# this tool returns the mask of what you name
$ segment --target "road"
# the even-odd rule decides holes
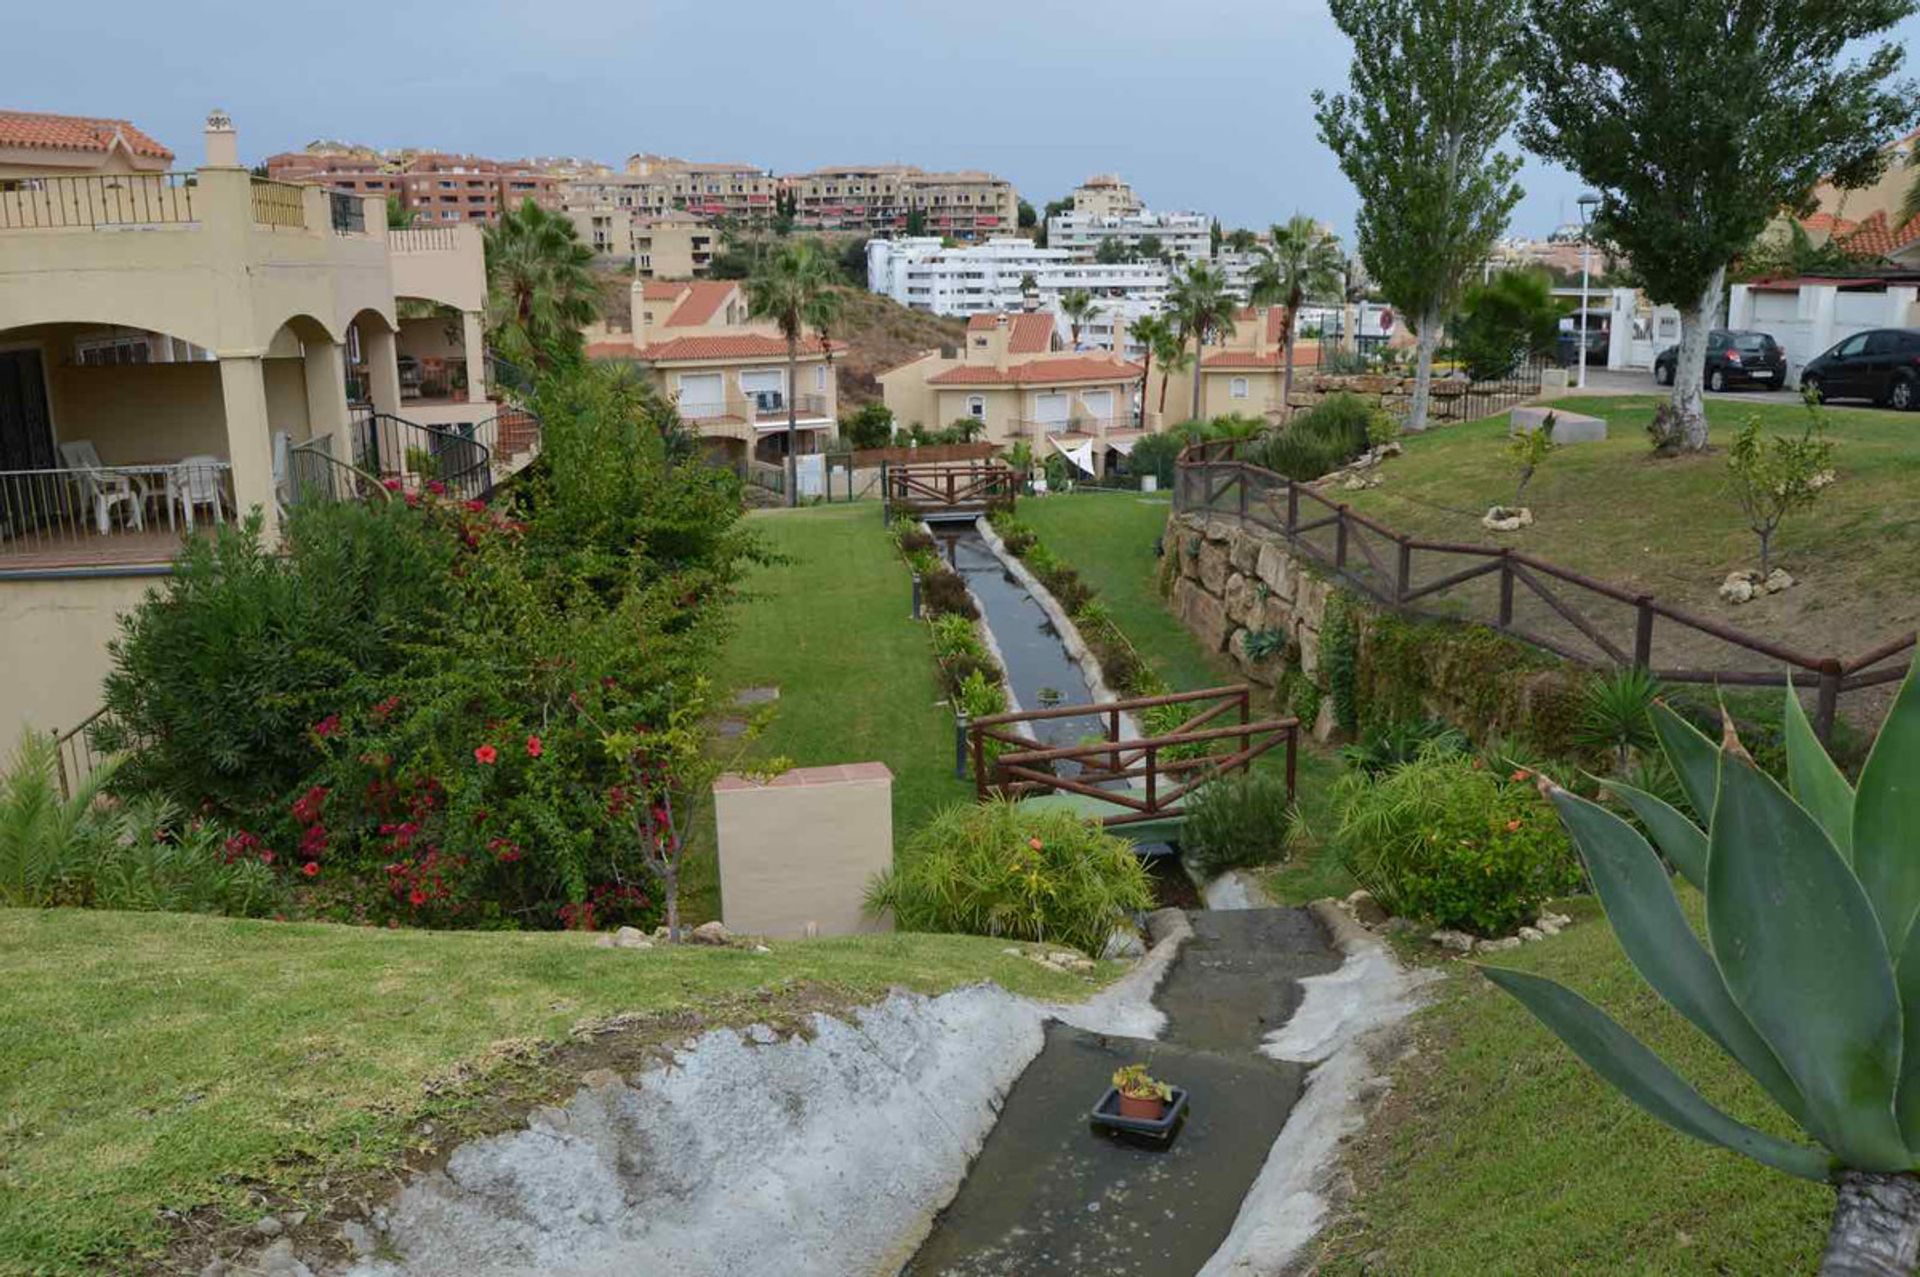
[[[1670,388],[1655,383],[1651,370],[1598,368],[1588,367],[1588,389],[1584,392],[1570,390],[1578,375],[1577,369],[1568,369],[1570,393],[1627,394],[1666,394]],[[1712,400],[1730,400],[1748,403],[1793,405],[1801,402],[1797,389],[1766,390],[1744,387],[1717,393],[1705,390],[1705,398]],[[1873,407],[1865,402],[1848,402],[1827,405],[1837,411]]]

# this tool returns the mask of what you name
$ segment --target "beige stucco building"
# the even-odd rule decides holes
[[[1201,362],[1201,417],[1207,420],[1227,414],[1278,421],[1285,417],[1283,334],[1286,308],[1272,306],[1240,310],[1233,330],[1206,347]],[[1191,366],[1167,378],[1165,416],[1170,423],[1188,420],[1192,415],[1193,372]],[[1295,388],[1300,389],[1301,374],[1312,375],[1319,367],[1320,344],[1317,339],[1296,339],[1294,352]],[[1152,370],[1149,377],[1155,407],[1159,405],[1161,374]]]
[[[1139,400],[1141,366],[1102,352],[1064,352],[1050,313],[1034,312],[973,316],[964,346],[931,351],[879,375],[885,402],[900,429],[920,425],[933,430],[967,418],[981,423],[981,439],[1004,447],[1025,440],[1040,459],[1057,450],[1088,472],[1105,474],[1142,434],[1159,426],[1153,414],[1141,415]]]
[[[112,617],[178,554],[182,536],[257,510],[272,532],[299,476],[367,460],[356,446],[373,414],[489,429],[484,329],[485,275],[476,227],[389,233],[382,199],[254,178],[241,164],[233,124],[220,112],[208,117],[205,164],[192,173],[170,172],[171,153],[125,122],[7,112],[0,119],[0,529],[0,648],[10,669],[36,675],[0,680],[0,736],[27,724],[68,726],[97,706]],[[59,661],[29,660],[27,652],[60,652]],[[444,384],[421,381],[434,368]]]
[[[837,376],[832,357],[847,347],[811,335],[800,344],[790,386],[787,342],[771,322],[752,318],[744,287],[737,281],[638,281],[633,284],[631,333],[608,336],[587,346],[590,357],[634,361],[676,405],[681,417],[719,455],[735,463],[779,464],[787,454],[786,430],[791,406],[800,434],[798,452],[815,453],[834,435],[838,414]]]

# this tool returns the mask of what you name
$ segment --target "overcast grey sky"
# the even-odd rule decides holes
[[[1302,210],[1349,232],[1357,197],[1315,136],[1310,91],[1343,85],[1349,49],[1319,0],[1082,0],[975,6],[947,0],[498,0],[301,5],[96,0],[89,4],[35,6],[32,23],[12,24],[3,107],[130,117],[195,164],[205,111],[218,104],[233,113],[247,161],[327,136],[384,146],[425,145],[492,155],[580,154],[618,165],[634,150],[748,162],[786,172],[831,163],[901,161],[932,168],[979,167],[1007,177],[1037,206],[1095,172],[1120,171],[1154,208],[1198,208],[1231,225],[1262,225]],[[1572,176],[1530,161],[1513,231],[1540,236],[1574,215]],[[1920,18],[1899,28],[1913,73]]]

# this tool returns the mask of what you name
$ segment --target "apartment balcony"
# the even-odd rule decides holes
[[[1112,434],[1141,430],[1146,428],[1139,413],[1125,413],[1120,415],[1100,416],[1075,414],[1063,419],[1017,419],[1009,424],[1009,436],[1035,443],[1047,438],[1084,440],[1089,439],[1103,440]]]

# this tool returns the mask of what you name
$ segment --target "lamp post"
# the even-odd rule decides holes
[[[1590,222],[1593,211],[1601,202],[1597,195],[1587,192],[1579,196],[1577,201],[1582,231],[1582,282],[1578,336],[1578,388],[1585,389],[1587,385],[1588,339],[1588,315],[1591,247]]]

